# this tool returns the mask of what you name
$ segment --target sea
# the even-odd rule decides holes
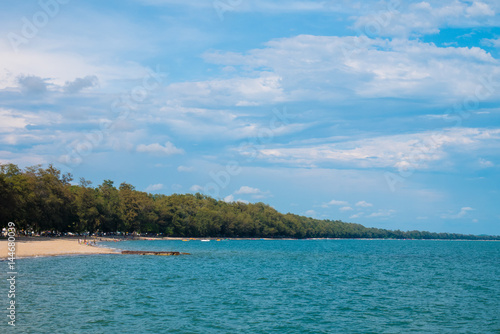
[[[17,260],[15,328],[7,324],[7,284],[4,278],[0,286],[3,315],[0,325],[0,333],[278,333],[500,333],[500,242],[411,240],[235,240],[202,242],[198,240],[188,241],[147,240],[100,243],[105,246],[127,250],[177,251],[191,253],[180,256],[102,255],[27,258]],[[6,278],[7,262],[0,262],[2,277]]]

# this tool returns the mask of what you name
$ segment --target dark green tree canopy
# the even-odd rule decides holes
[[[133,232],[159,234],[167,236],[192,237],[229,237],[356,238],[431,239],[480,239],[499,240],[499,236],[479,236],[448,233],[434,233],[423,231],[395,231],[365,227],[359,224],[347,223],[337,220],[320,220],[288,213],[284,215],[265,203],[246,204],[239,202],[229,203],[200,194],[175,194],[171,195],[151,194],[135,190],[133,185],[123,182],[117,190],[112,180],[106,180],[100,185],[94,188],[91,182],[81,178],[79,185],[70,185],[73,178],[71,174],[61,175],[60,171],[51,165],[44,169],[40,166],[32,166],[23,170],[13,164],[0,165],[0,211],[1,227],[5,227],[9,221],[15,222],[18,229],[39,231],[52,230],[63,232]]]

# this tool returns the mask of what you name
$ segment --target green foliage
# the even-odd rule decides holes
[[[135,190],[134,186],[123,182],[117,190],[112,181],[106,180],[94,189],[91,182],[82,178],[79,185],[71,185],[72,177],[69,173],[61,176],[61,172],[51,165],[45,169],[40,166],[27,167],[24,171],[12,164],[0,165],[0,211],[1,227],[6,226],[9,221],[14,221],[19,229],[31,229],[35,231],[52,230],[63,232],[133,232],[159,234],[167,236],[192,237],[245,237],[258,238],[262,237],[281,238],[381,238],[404,239],[482,239],[499,240],[498,236],[479,236],[419,231],[395,231],[373,228],[367,228],[359,224],[347,223],[337,220],[319,220],[289,213],[283,214],[263,203],[247,204],[239,202],[226,203],[198,193],[194,194],[153,195]]]

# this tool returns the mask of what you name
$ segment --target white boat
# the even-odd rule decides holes
[[[207,239],[201,239],[202,242],[208,242],[211,240]]]

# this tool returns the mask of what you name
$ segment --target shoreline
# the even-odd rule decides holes
[[[257,241],[283,241],[306,240],[383,240],[406,241],[500,241],[500,240],[476,239],[405,239],[383,238],[273,238],[265,237],[261,238],[255,237],[256,238],[244,237],[150,237],[138,236],[125,238],[121,237],[108,237],[104,236],[102,237],[97,237],[98,241],[110,241],[112,242],[146,240],[157,241],[165,240],[169,241],[194,241],[207,240],[214,241],[218,240],[223,241],[236,241],[240,240]]]
[[[35,257],[62,256],[71,255],[85,255],[108,254],[120,254],[119,250],[95,246],[91,246],[79,243],[77,238],[65,238],[25,237],[20,238],[16,238],[15,245],[15,258],[17,259]],[[8,240],[4,239],[0,239],[0,260],[6,260],[9,258],[8,249]]]
[[[141,240],[160,241],[164,240],[169,241],[198,241],[203,240],[218,241],[226,241],[251,240],[256,241],[263,240],[267,241],[286,240],[396,240],[405,241],[409,240],[432,241],[498,241],[496,240],[477,240],[455,239],[375,239],[377,238],[367,239],[327,238],[295,239],[291,238],[207,238],[157,237],[135,237],[131,238],[115,237],[96,237],[97,246],[87,245],[79,242],[80,237],[22,237],[16,238],[15,245],[15,259],[37,257],[84,255],[113,254],[121,254],[121,249],[107,248],[98,246],[100,242],[136,241]],[[9,259],[8,248],[8,240],[2,238],[0,241],[0,262]],[[94,240],[92,237],[86,240]]]

